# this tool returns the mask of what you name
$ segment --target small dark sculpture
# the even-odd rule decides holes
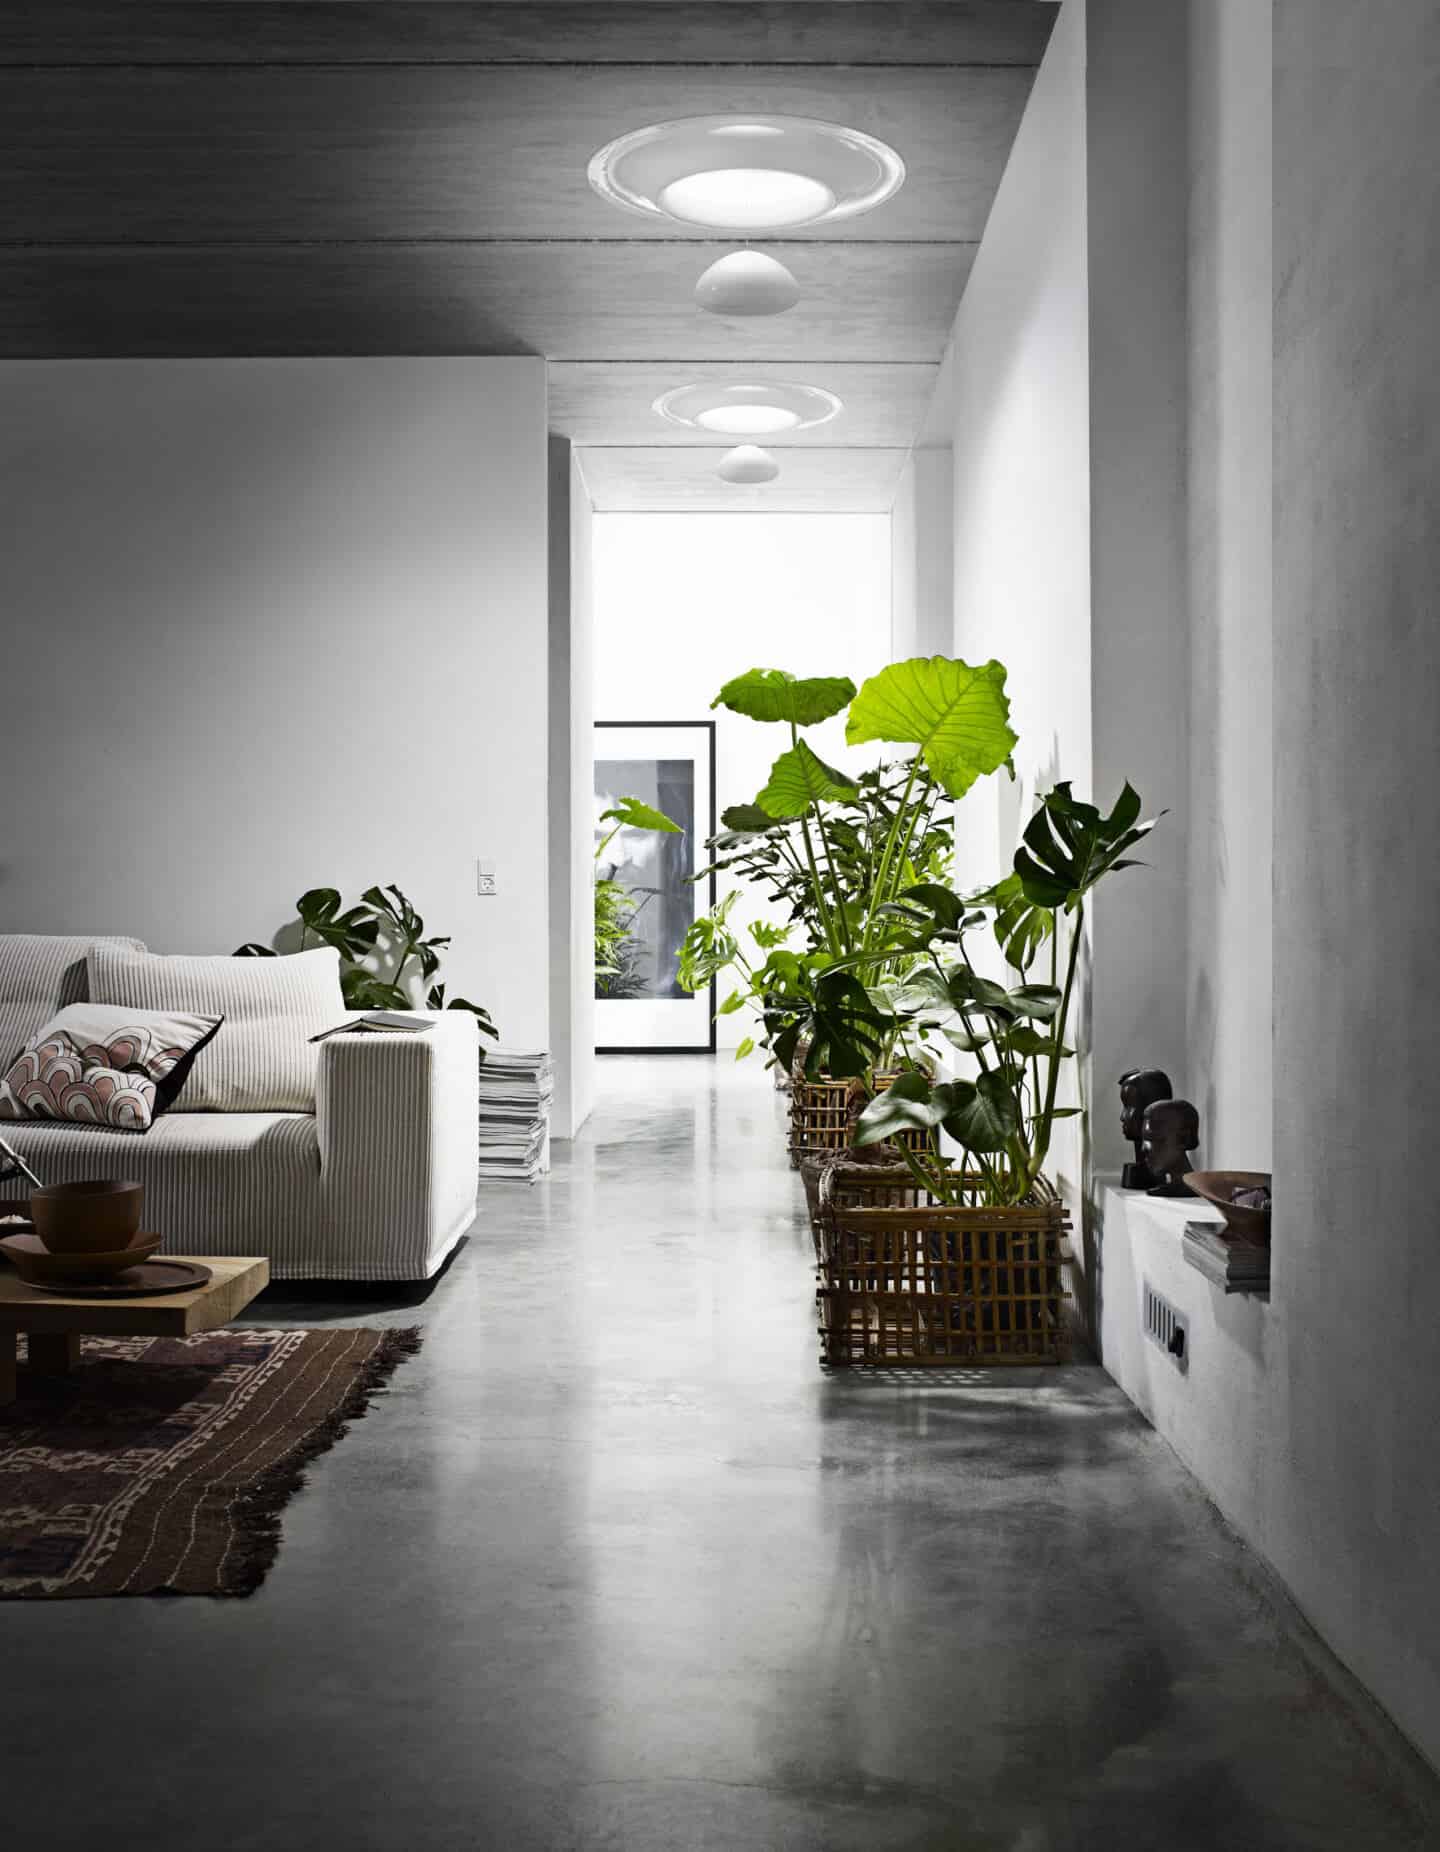
[[[1158,1197],[1192,1197],[1195,1193],[1182,1179],[1194,1167],[1187,1155],[1199,1146],[1200,1131],[1198,1110],[1188,1101],[1170,1099],[1153,1103],[1145,1109],[1142,1122],[1141,1158],[1146,1167],[1158,1180],[1146,1193]]]
[[[1141,1151],[1142,1121],[1146,1108],[1154,1103],[1171,1099],[1173,1091],[1169,1077],[1161,1070],[1129,1070],[1119,1078],[1122,1111],[1121,1126],[1123,1135],[1134,1144],[1135,1159],[1122,1169],[1121,1186],[1127,1189],[1151,1189],[1161,1180],[1143,1163]]]

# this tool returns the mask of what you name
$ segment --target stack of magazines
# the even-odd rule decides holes
[[[529,1053],[499,1048],[487,1050],[480,1068],[479,1142],[481,1178],[514,1178],[531,1182],[546,1168],[550,1105],[554,1087],[553,1066],[549,1052]]]
[[[1270,1281],[1270,1247],[1240,1239],[1211,1224],[1187,1223],[1183,1234],[1183,1248],[1185,1260],[1227,1293],[1241,1292],[1268,1293]]]

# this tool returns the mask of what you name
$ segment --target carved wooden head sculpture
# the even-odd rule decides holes
[[[1138,1143],[1142,1133],[1142,1122],[1145,1111],[1151,1104],[1172,1099],[1173,1091],[1169,1077],[1161,1070],[1130,1070],[1120,1077],[1120,1092],[1122,1109],[1121,1127],[1124,1137]]]
[[[1151,1104],[1145,1108],[1142,1121],[1141,1156],[1145,1165],[1155,1176],[1177,1183],[1192,1166],[1187,1155],[1199,1146],[1199,1116],[1196,1108],[1189,1101],[1166,1099]]]

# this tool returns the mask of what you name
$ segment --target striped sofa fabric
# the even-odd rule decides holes
[[[144,1134],[47,1123],[6,1125],[5,1136],[45,1183],[122,1176],[146,1185],[146,1227],[164,1235],[164,1253],[267,1256],[274,1278],[350,1281],[418,1280],[432,1276],[474,1219],[478,1160],[478,1034],[465,1012],[445,1012],[422,1034],[337,1036],[317,1047],[315,1111],[171,1111]],[[71,995],[91,941],[28,939],[28,979],[51,994],[21,1001],[27,957],[14,939],[0,935],[0,1034],[21,1033],[16,1050]],[[23,1181],[0,1182],[0,1210],[24,1203]]]

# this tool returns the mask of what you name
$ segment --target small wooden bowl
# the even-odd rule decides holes
[[[36,1234],[51,1253],[115,1252],[129,1247],[140,1228],[143,1205],[143,1185],[134,1181],[100,1180],[49,1185],[31,1193],[30,1208]]]
[[[1186,1174],[1184,1181],[1198,1195],[1219,1209],[1226,1221],[1229,1231],[1252,1242],[1269,1243],[1270,1211],[1233,1203],[1230,1195],[1235,1188],[1270,1190],[1272,1182],[1272,1174],[1244,1171],[1202,1171]]]

